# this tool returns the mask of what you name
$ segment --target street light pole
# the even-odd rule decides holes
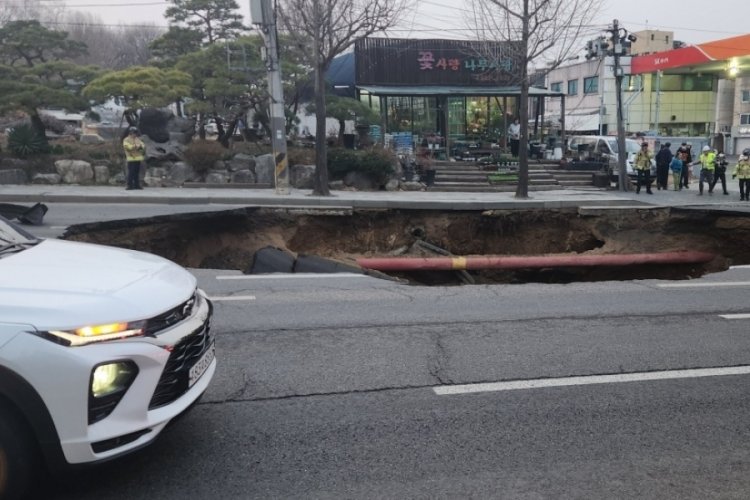
[[[259,25],[266,49],[266,59],[268,75],[268,86],[270,97],[270,127],[272,135],[271,139],[275,166],[275,178],[276,194],[283,195],[290,195],[288,160],[286,138],[286,122],[284,112],[284,103],[278,47],[275,11],[271,5],[271,0],[250,0],[250,7],[252,22]]]

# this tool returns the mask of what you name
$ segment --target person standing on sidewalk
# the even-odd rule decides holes
[[[707,182],[709,195],[713,194],[715,161],[716,157],[715,154],[708,145],[707,145],[702,148],[702,152],[699,157],[698,162],[701,166],[699,177],[699,191],[698,195],[703,195],[703,184],[705,180]]]
[[[750,201],[750,147],[743,150],[742,154],[739,158],[738,164],[735,167],[732,174],[732,178],[739,178],[739,186],[742,201]]]
[[[635,167],[637,174],[637,183],[636,194],[640,193],[641,185],[645,185],[648,194],[653,194],[651,190],[651,179],[650,175],[652,156],[648,149],[648,143],[642,142],[640,151],[637,154],[635,160]]]
[[[681,181],[680,188],[689,188],[690,172],[690,167],[692,163],[693,159],[691,149],[692,145],[683,142],[679,150],[677,150],[683,154],[683,165]]]
[[[663,145],[655,157],[657,169],[657,189],[660,190],[662,189],[667,190],[668,186],[669,168],[673,155],[670,149],[671,144],[668,142]]]
[[[508,137],[510,141],[511,153],[513,157],[518,157],[519,155],[520,138],[521,128],[519,119],[516,118],[513,123],[509,127],[507,133]]]
[[[681,179],[683,167],[683,160],[679,156],[684,153],[679,153],[678,155],[673,157],[669,167],[672,172],[673,183],[673,187],[674,191],[681,190]]]
[[[724,196],[729,194],[726,187],[726,168],[728,164],[724,153],[720,153],[716,156],[715,165],[715,170],[713,183],[710,187],[711,192],[720,179],[721,181]]]
[[[125,151],[127,166],[127,185],[126,190],[139,190],[143,188],[140,185],[140,166],[145,157],[145,146],[138,136],[138,131],[136,127],[130,127],[128,131],[128,136],[123,139],[123,147]]]

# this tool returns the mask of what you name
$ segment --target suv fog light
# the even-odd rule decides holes
[[[89,424],[94,423],[108,416],[115,408],[125,394],[137,375],[138,371],[137,365],[131,361],[118,361],[98,365],[92,370],[90,383],[89,400]]]
[[[128,361],[126,362],[116,362],[99,365],[93,369],[91,380],[91,394],[96,398],[100,398],[119,391],[128,387],[132,381],[138,369],[134,363]]]

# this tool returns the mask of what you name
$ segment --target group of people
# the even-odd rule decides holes
[[[726,173],[728,162],[724,153],[714,151],[708,146],[704,146],[698,158],[694,160],[692,152],[692,145],[683,142],[674,155],[671,150],[671,145],[668,141],[661,148],[654,158],[656,163],[656,184],[658,190],[667,190],[669,174],[671,170],[674,191],[688,189],[692,178],[690,167],[694,165],[700,165],[699,184],[699,196],[704,194],[704,182],[708,189],[708,194],[712,194],[716,185],[720,180],[722,189],[724,195],[728,195]],[[648,148],[648,143],[643,142],[633,164],[637,174],[637,183],[636,192],[640,193],[641,186],[645,184],[648,194],[652,194],[650,173],[652,156]],[[739,180],[740,193],[742,201],[750,201],[750,148],[746,148],[742,153],[731,175]]]

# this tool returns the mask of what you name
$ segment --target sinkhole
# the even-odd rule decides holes
[[[157,254],[190,268],[230,269],[246,272],[270,272],[268,265],[259,265],[259,254],[266,249],[272,249],[293,259],[314,257],[319,262],[332,262],[331,271],[356,269],[358,257],[381,257],[603,255],[640,254],[691,251],[707,252],[716,255],[710,262],[698,264],[649,264],[613,267],[569,267],[504,270],[500,269],[428,271],[370,272],[378,276],[402,280],[412,284],[431,285],[545,282],[562,283],[585,281],[646,279],[687,279],[726,269],[729,265],[750,264],[750,219],[745,212],[694,208],[652,207],[541,209],[472,211],[405,210],[384,209],[331,210],[250,207],[241,209],[161,216],[75,225],[67,229],[64,239],[105,244]]]

